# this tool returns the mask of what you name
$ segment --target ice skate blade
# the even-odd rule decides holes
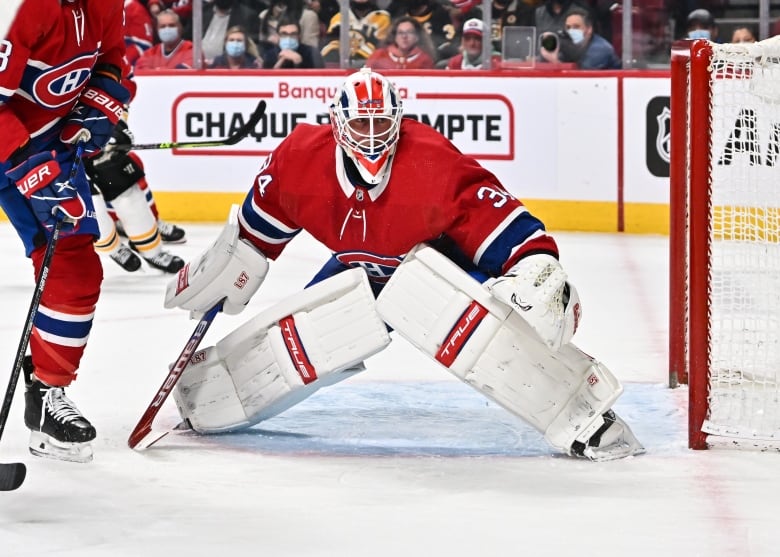
[[[596,462],[602,462],[620,459],[635,455],[643,454],[645,449],[634,435],[630,428],[621,418],[616,416],[616,421],[605,432],[601,440],[604,445],[597,447],[587,446],[582,453],[584,457]]]
[[[57,460],[80,463],[87,463],[93,460],[93,450],[90,442],[78,443],[61,442],[41,432],[35,431],[31,431],[29,446],[30,453],[35,456]]]

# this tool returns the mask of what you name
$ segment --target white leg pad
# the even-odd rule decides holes
[[[194,354],[190,365],[182,375],[173,393],[181,414],[196,431],[207,433],[241,429],[272,417],[303,400],[321,388],[345,379],[362,369],[363,360],[385,348],[391,342],[386,326],[376,312],[374,298],[364,272],[358,268],[338,274],[262,312],[211,347]]]
[[[384,320],[414,345],[443,365],[453,374],[543,433],[552,446],[569,453],[575,440],[585,442],[603,423],[602,414],[607,411],[622,392],[620,384],[607,368],[569,343],[555,353],[543,343],[526,322],[508,306],[497,300],[482,286],[448,259],[430,247],[423,246],[411,252],[395,272],[377,300],[377,310]]]

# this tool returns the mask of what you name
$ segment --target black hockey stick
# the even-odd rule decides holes
[[[234,145],[243,139],[252,132],[265,113],[266,105],[266,100],[260,100],[255,110],[245,124],[225,139],[209,141],[179,142],[170,142],[146,144],[118,145],[114,147],[117,149],[140,150],[163,149],[180,149],[204,147],[217,147]]]
[[[35,287],[34,293],[28,311],[22,335],[17,350],[13,368],[0,411],[0,439],[2,436],[10,411],[11,404],[22,368],[25,355],[32,331],[34,320],[38,310],[56,246],[60,233],[63,221],[58,219],[48,241]],[[20,487],[26,476],[26,467],[24,463],[19,462],[15,463],[0,463],[0,491],[11,491]],[[72,168],[70,172],[69,179],[75,178],[84,150],[84,143],[79,143],[77,147]]]
[[[166,435],[168,431],[156,432],[152,430],[153,421],[170,393],[189,363],[215,317],[222,310],[225,299],[222,299],[209,309],[200,319],[188,341],[175,362],[171,367],[168,374],[149,405],[128,438],[128,446],[133,449],[142,450],[147,448]]]

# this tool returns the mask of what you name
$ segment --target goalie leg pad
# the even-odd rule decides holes
[[[571,455],[574,441],[585,443],[605,424],[602,415],[608,411],[623,389],[605,366],[585,354],[571,343],[554,352],[543,342],[529,324],[510,308],[492,297],[487,290],[448,259],[430,247],[425,246],[412,251],[394,273],[378,298],[377,309],[385,321],[415,346],[447,368],[450,372],[540,431],[551,445]]]
[[[363,360],[385,348],[390,341],[386,326],[376,312],[374,299],[365,273],[359,269],[352,269],[321,282],[262,312],[218,342],[216,346],[198,352],[179,380],[173,394],[182,417],[198,432],[211,433],[241,429],[273,417],[303,400],[321,388],[344,380],[362,369]]]

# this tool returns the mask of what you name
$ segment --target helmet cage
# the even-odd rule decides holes
[[[331,123],[336,141],[356,163],[363,178],[372,183],[378,183],[383,176],[390,155],[394,149],[399,137],[402,114],[402,104],[394,87],[386,78],[368,69],[364,69],[348,78],[331,105]]]

